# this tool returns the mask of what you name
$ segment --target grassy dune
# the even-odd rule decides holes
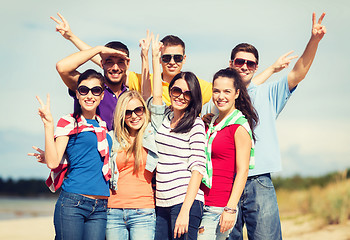
[[[277,196],[280,210],[281,220],[296,217],[303,215],[309,215],[322,221],[324,225],[346,223],[350,218],[350,179],[345,179],[343,180],[336,180],[327,184],[326,186],[321,187],[316,185],[308,188],[297,190],[290,190],[281,188],[277,190]]]

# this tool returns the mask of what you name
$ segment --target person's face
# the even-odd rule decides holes
[[[139,99],[135,98],[134,98],[129,101],[129,102],[126,107],[125,118],[125,123],[128,127],[130,134],[131,135],[135,135],[138,130],[142,127],[145,122],[145,111],[144,107]]]
[[[104,96],[104,92],[100,84],[101,84],[99,80],[95,78],[90,78],[92,79],[83,80],[79,85],[76,91],[76,96],[82,109],[83,114],[86,113],[91,113],[95,114],[97,106],[99,105]]]
[[[182,78],[175,81],[174,84],[170,90],[170,94],[169,92],[172,107],[174,111],[176,111],[185,112],[185,111],[189,104],[191,100],[191,97],[189,88],[187,82],[183,79]]]
[[[257,64],[256,63],[254,67],[252,62],[257,63],[256,62],[256,59],[253,53],[240,51],[236,55],[234,60],[230,60],[230,68],[236,69],[239,74],[240,74],[243,81],[245,85],[248,85],[253,77],[258,68]],[[238,64],[236,63],[241,63],[244,62],[244,64]],[[251,62],[247,62],[247,61],[251,61]]]
[[[107,84],[113,85],[117,85],[122,83],[122,82],[126,80],[126,73],[129,67],[129,61],[124,59],[117,56],[110,55],[110,56],[103,57],[101,63],[103,67],[105,79],[106,79]]]
[[[162,66],[163,70],[163,77],[171,80],[174,76],[181,72],[182,67],[185,62],[186,58],[186,55],[184,55],[184,51],[182,46],[181,45],[178,45],[174,46],[170,46],[164,47],[161,51],[161,57],[160,62]],[[167,60],[170,58],[170,61],[166,61],[166,62],[161,59],[163,58],[168,58]],[[181,59],[178,55],[184,56],[183,57],[182,61],[178,61]],[[168,56],[168,55],[172,55],[172,56]]]
[[[232,111],[236,109],[235,104],[235,102],[239,95],[239,90],[236,91],[234,87],[233,79],[225,77],[219,77],[214,81],[213,86],[213,88],[212,99],[215,105],[218,109],[220,114],[222,113],[224,114],[228,114],[232,112]]]

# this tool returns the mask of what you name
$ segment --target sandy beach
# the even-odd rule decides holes
[[[21,240],[25,239],[30,240],[43,240],[54,239],[54,232],[53,219],[50,215],[49,217],[39,217],[19,219],[1,220],[0,223],[0,240]]]
[[[25,239],[30,240],[46,240],[54,238],[54,233],[53,220],[51,216],[47,217],[37,217],[21,219],[1,220],[0,223],[0,240],[21,240]],[[338,225],[331,225],[319,228],[316,221],[303,221],[300,219],[295,219],[291,220],[286,220],[282,221],[283,235],[283,239],[288,240],[314,240],[325,239],[350,240],[350,220],[346,224]]]

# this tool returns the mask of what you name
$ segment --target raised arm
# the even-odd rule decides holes
[[[60,33],[63,37],[71,42],[81,51],[86,50],[91,48],[91,46],[84,42],[73,33],[67,20],[59,13],[57,13],[57,14],[61,20],[59,20],[56,18],[52,16],[50,18],[57,23],[56,27],[56,31]],[[101,56],[97,55],[90,60],[102,68],[101,61]]]
[[[159,36],[158,34],[155,40],[154,36],[152,32],[152,56],[153,76],[153,104],[156,105],[162,105],[162,91],[163,93],[162,84],[161,73],[160,64],[160,60],[161,50],[163,46],[163,43],[159,41]]]
[[[151,41],[151,37],[149,33],[149,30],[147,30],[147,34],[146,38],[140,39],[139,44],[141,48],[141,58],[142,62],[141,77],[141,94],[144,100],[147,100],[151,95],[151,85],[150,81],[149,64],[148,53]]]
[[[302,55],[298,60],[295,65],[292,71],[288,75],[288,81],[289,89],[291,90],[297,86],[305,77],[309,70],[316,54],[319,42],[320,42],[326,32],[326,27],[322,25],[322,21],[326,13],[322,13],[317,23],[316,20],[316,16],[314,12],[312,15],[312,32],[311,37]]]
[[[54,122],[50,110],[50,98],[48,93],[47,98],[47,102],[45,105],[42,101],[38,96],[36,97],[39,102],[41,106],[38,111],[39,115],[43,121],[45,132],[45,160],[47,165],[50,169],[54,169],[58,167],[67,146],[69,138],[68,136],[62,136],[54,139]]]
[[[102,46],[98,46],[92,48],[75,53],[61,60],[56,64],[56,68],[62,79],[68,88],[75,92],[77,83],[80,74],[77,70],[77,68],[88,61],[95,56],[99,54],[101,55],[105,54],[116,55],[120,56],[126,59],[128,59],[125,53],[117,50]]]
[[[291,61],[292,60],[298,57],[299,56],[289,56],[295,51],[291,51],[281,56],[270,66],[253,78],[252,81],[254,84],[259,85],[263,83],[273,74],[279,72],[284,69],[288,67]]]

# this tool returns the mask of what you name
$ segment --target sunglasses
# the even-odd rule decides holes
[[[102,87],[98,86],[96,86],[92,88],[87,87],[87,86],[82,85],[80,86],[79,86],[77,90],[80,95],[84,96],[88,94],[90,90],[91,92],[94,96],[99,96],[101,95],[103,91]]]
[[[236,67],[241,67],[245,64],[246,64],[248,69],[251,70],[255,70],[257,66],[256,62],[253,61],[240,58],[236,58],[233,62]]]
[[[162,61],[165,63],[168,63],[172,60],[170,59],[174,59],[174,62],[178,63],[183,61],[183,55],[179,54],[165,54],[161,56]]]
[[[174,97],[178,97],[182,95],[183,94],[184,99],[188,101],[192,100],[191,99],[191,91],[184,91],[180,88],[175,86],[173,87],[172,87],[170,91],[170,95]]]
[[[139,107],[134,108],[136,109],[130,110],[126,110],[125,113],[125,117],[127,118],[131,118],[133,113],[134,113],[138,116],[140,116],[144,113],[145,107],[141,106]]]

